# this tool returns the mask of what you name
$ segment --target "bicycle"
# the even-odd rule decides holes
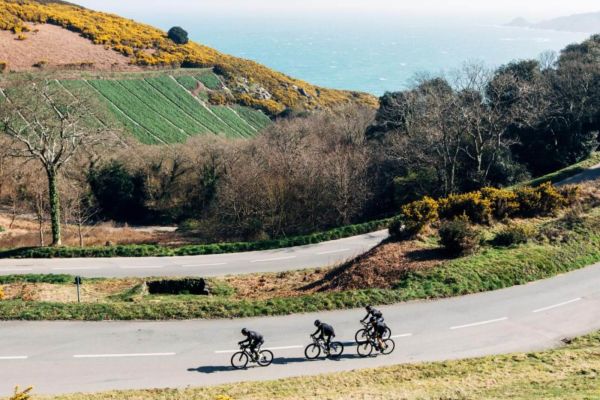
[[[370,335],[367,341],[359,343],[357,343],[357,351],[358,355],[362,357],[366,357],[370,356],[375,349],[384,355],[389,355],[394,351],[395,347],[395,342],[391,338],[383,339],[381,341],[382,346],[374,336]]]
[[[336,341],[329,343],[329,348],[324,340],[319,338],[319,339],[311,335],[313,343],[309,344],[305,349],[305,357],[309,360],[313,360],[319,357],[322,352],[329,358],[338,358],[342,355],[344,348],[343,343]]]
[[[373,327],[368,323],[361,321],[360,323],[364,326],[356,332],[355,337],[355,342],[358,344],[368,341],[368,338],[373,335]],[[389,339],[391,336],[391,330],[388,326],[381,339]]]
[[[232,356],[231,360],[231,364],[233,368],[238,369],[245,369],[249,362],[255,363],[262,367],[268,367],[272,362],[274,357],[272,352],[268,350],[257,350],[252,352],[248,350],[248,346],[244,346],[240,346],[241,351],[237,352]]]

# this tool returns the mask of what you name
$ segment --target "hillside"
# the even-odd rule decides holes
[[[522,18],[517,18],[509,23],[507,26],[531,28],[573,32],[577,32],[596,33],[600,32],[600,12],[596,12],[592,13],[586,13],[578,14],[556,18],[535,23],[531,23]]]
[[[90,123],[94,125],[107,125],[114,126],[146,144],[158,144],[181,143],[194,135],[213,134],[234,138],[250,138],[272,122],[262,111],[235,104],[219,104],[220,100],[227,94],[222,79],[209,69],[180,69],[156,72],[102,73],[98,72],[74,73],[56,72],[52,74],[57,89],[68,96],[94,98],[107,108]],[[5,96],[9,98],[20,95],[14,91],[0,90],[0,99]],[[19,73],[8,78],[19,77]]]
[[[85,9],[68,3],[25,0],[0,0],[0,29],[11,32],[12,41],[5,31],[0,38],[0,61],[7,62],[7,69],[17,71],[33,69],[31,62],[45,61],[41,66],[51,68],[122,70],[130,69],[213,68],[230,91],[231,101],[237,104],[260,109],[273,116],[286,109],[307,110],[332,107],[349,102],[358,102],[375,106],[376,98],[367,94],[321,88],[274,71],[255,62],[223,54],[211,48],[191,42],[184,45],[177,45],[161,30],[114,15]],[[79,36],[96,45],[86,47],[81,42]],[[63,28],[61,32],[48,28],[47,24]],[[63,59],[65,52],[69,57]]]

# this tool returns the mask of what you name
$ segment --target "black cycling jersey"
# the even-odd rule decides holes
[[[387,329],[387,325],[381,320],[379,320],[373,324],[374,329],[378,336],[382,336],[386,331]]]
[[[331,325],[324,323],[322,323],[315,333],[312,335],[314,336],[318,334],[322,337],[335,337],[335,333],[334,329]]]
[[[383,315],[381,311],[378,310],[373,308],[365,317],[362,321],[363,322],[373,317],[377,318],[379,321],[379,319],[383,319]]]
[[[264,341],[263,336],[260,334],[254,331],[248,331],[246,335],[246,339],[238,343],[241,345],[248,345],[253,348],[254,348],[263,343]]]

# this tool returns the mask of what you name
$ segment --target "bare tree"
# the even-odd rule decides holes
[[[36,160],[43,168],[47,177],[48,195],[52,233],[52,246],[61,246],[61,207],[57,180],[61,171],[81,149],[93,147],[106,142],[112,132],[106,126],[95,123],[93,116],[99,105],[91,103],[89,95],[72,96],[64,91],[55,81],[38,79],[26,79],[20,80],[13,79],[7,82],[7,86],[2,93],[7,99],[0,110],[0,132],[11,139],[11,156]]]

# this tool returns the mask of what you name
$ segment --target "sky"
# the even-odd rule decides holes
[[[238,15],[291,15],[301,16],[329,14],[342,11],[347,14],[378,14],[436,18],[444,17],[465,18],[484,18],[488,21],[497,22],[522,16],[533,21],[585,12],[600,11],[600,2],[596,0],[125,0],[72,0],[81,5],[93,9],[113,12],[133,18],[144,19],[158,15],[166,16],[187,13],[221,16],[225,14]]]

